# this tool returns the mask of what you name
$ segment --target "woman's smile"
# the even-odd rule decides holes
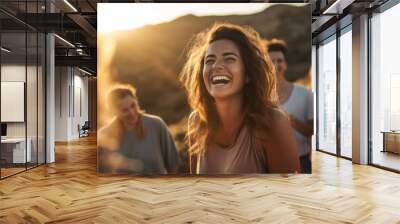
[[[210,78],[210,83],[213,85],[218,86],[222,86],[227,84],[231,82],[232,80],[232,78],[231,77],[227,75],[215,74],[216,75],[211,75]]]

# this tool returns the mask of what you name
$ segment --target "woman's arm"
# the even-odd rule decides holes
[[[99,170],[105,173],[113,173],[118,172],[122,170],[139,173],[143,171],[144,163],[140,160],[132,159],[128,158],[119,152],[121,145],[122,131],[117,119],[115,119],[107,125],[98,132],[97,144],[98,156],[98,170]]]
[[[136,173],[140,174],[142,173],[144,168],[144,164],[142,160],[132,159],[128,158],[120,153],[119,152],[111,151],[106,151],[104,155],[102,157],[102,164],[103,168],[109,172],[113,173],[124,172]]]
[[[298,153],[297,144],[293,134],[288,118],[281,112],[277,110],[273,114],[273,120],[272,131],[273,135],[271,139],[272,140],[272,144],[265,145],[267,152],[268,167],[270,173],[300,173],[300,165]]]

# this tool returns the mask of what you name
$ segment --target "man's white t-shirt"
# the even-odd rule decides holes
[[[285,111],[296,118],[301,121],[306,122],[313,119],[313,95],[311,91],[299,85],[295,84],[294,83],[294,87],[290,96],[281,106]],[[292,128],[294,132],[298,147],[299,152],[299,156],[307,155],[311,151],[311,137],[307,138],[298,131]]]

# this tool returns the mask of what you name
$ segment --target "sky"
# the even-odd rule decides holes
[[[97,28],[98,32],[109,32],[123,30],[128,30],[141,27],[147,25],[151,25],[171,21],[177,18],[188,14],[192,14],[197,16],[216,15],[242,15],[258,13],[273,5],[272,3],[116,3],[100,3],[97,5],[98,13],[98,26]],[[290,5],[295,5],[297,6],[304,5],[304,3],[293,3]]]

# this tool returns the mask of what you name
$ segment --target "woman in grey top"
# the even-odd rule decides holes
[[[114,115],[112,121],[99,131],[98,138],[98,171],[103,172],[143,174],[165,174],[176,173],[180,163],[180,159],[173,140],[167,126],[161,118],[153,115],[146,114],[140,109],[135,89],[129,85],[116,85],[110,91],[107,96],[108,105]]]
[[[295,141],[287,118],[278,108],[274,70],[270,60],[262,46],[258,33],[252,29],[225,23],[214,25],[207,30],[199,34],[192,45],[187,61],[181,75],[181,79],[188,93],[189,102],[194,111],[189,118],[188,132],[189,150],[191,157],[191,172],[203,174],[230,174],[253,173],[294,173],[299,171],[299,165]]]

